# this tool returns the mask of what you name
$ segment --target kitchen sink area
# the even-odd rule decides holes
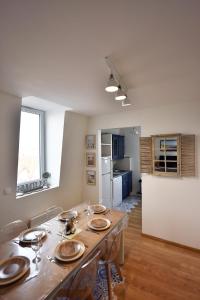
[[[124,170],[114,170],[113,173],[113,177],[122,176],[122,175],[127,173],[130,171]]]

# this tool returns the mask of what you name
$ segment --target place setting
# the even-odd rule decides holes
[[[69,209],[71,210],[62,211],[58,216],[58,220],[64,222],[65,222],[70,219],[77,220],[78,216],[78,214],[77,210],[75,210]]]
[[[21,246],[31,246],[31,243],[37,242],[37,238],[39,237],[42,241],[47,235],[47,230],[44,228],[40,227],[37,227],[33,228],[27,229],[20,233],[19,237],[17,239],[13,239],[12,242],[13,242],[20,245]]]
[[[77,240],[73,239],[74,240],[63,240],[59,242],[54,251],[54,257],[47,255],[47,259],[51,262],[52,262],[60,266],[61,266],[65,267],[65,263],[70,263],[75,261],[82,257],[86,249],[86,247],[82,241]]]
[[[111,221],[109,219],[101,217],[95,217],[90,220],[89,219],[87,226],[88,224],[89,230],[96,232],[94,231],[100,232],[98,231],[103,231],[107,229],[111,226]]]
[[[100,204],[93,204],[95,205],[91,205],[91,207],[93,210],[94,214],[100,214],[105,213],[107,209],[104,205]]]
[[[27,257],[23,256],[14,256],[0,262],[0,286],[4,286],[15,282],[20,279],[29,271],[30,267],[30,261]]]

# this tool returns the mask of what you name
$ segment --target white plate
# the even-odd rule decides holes
[[[66,221],[68,219],[75,218],[73,219],[77,218],[78,214],[78,213],[77,211],[72,209],[73,210],[69,210],[61,212],[58,216],[58,219],[62,221]]]
[[[40,227],[34,227],[36,228],[31,228],[24,231],[20,234],[19,239],[21,242],[30,243],[34,241],[35,240],[36,240],[35,234],[40,233],[42,234],[42,238],[44,238],[46,235],[46,230],[44,228]]]
[[[109,220],[105,218],[97,217],[98,218],[94,218],[88,222],[88,227],[92,229],[97,231],[101,231],[105,230],[109,228],[111,224],[110,220]],[[106,221],[107,225],[103,227],[98,227],[92,226],[91,222],[94,220],[102,220]]]
[[[64,244],[70,243],[72,241],[68,240],[65,240],[63,241],[57,245],[56,249],[55,250],[54,256],[59,260],[63,262],[70,262],[76,260],[82,256],[85,251],[85,246],[82,242],[77,240],[72,240],[80,244],[80,250],[77,255],[70,258],[64,258],[59,255],[59,248]]]
[[[104,205],[98,204],[94,204],[96,205],[91,205],[91,207],[94,211],[95,214],[100,214],[106,211],[106,207]],[[95,209],[96,207],[96,211]]]

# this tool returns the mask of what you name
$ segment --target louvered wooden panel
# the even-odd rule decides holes
[[[150,137],[141,137],[140,140],[140,169],[141,173],[152,173],[152,138]]]
[[[195,135],[182,135],[181,138],[181,176],[195,176]]]

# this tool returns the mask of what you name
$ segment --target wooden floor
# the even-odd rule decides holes
[[[141,236],[141,203],[129,216],[129,225],[125,233],[125,263],[122,270],[126,283],[115,288],[114,292],[117,297],[113,297],[113,299],[126,300],[200,300],[200,254],[191,250],[185,249],[146,237]]]

